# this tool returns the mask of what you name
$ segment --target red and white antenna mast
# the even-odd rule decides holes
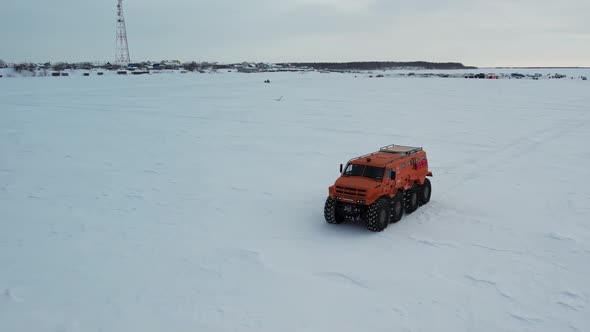
[[[123,11],[123,6],[122,4],[123,0],[118,0],[117,7],[117,25],[116,34],[117,44],[116,63],[125,64],[129,64],[130,60],[125,21]]]

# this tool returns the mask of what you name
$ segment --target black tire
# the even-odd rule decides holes
[[[430,201],[431,195],[431,186],[430,179],[426,178],[423,185],[421,186],[420,195],[420,205],[424,205],[428,203]]]
[[[325,203],[324,212],[324,216],[327,223],[332,224],[339,224],[343,222],[344,221],[342,217],[338,216],[338,215],[336,211],[336,203],[332,198],[328,197]]]
[[[401,220],[402,217],[404,212],[404,203],[403,194],[399,193],[391,199],[390,204],[391,208],[390,217],[390,223],[395,223]]]
[[[415,186],[405,192],[405,211],[408,215],[409,214],[413,212],[416,211],[419,205],[419,201],[418,188]]]
[[[389,223],[390,219],[390,206],[389,201],[383,198],[377,199],[377,201],[370,205],[368,210],[366,224],[367,229],[374,232],[379,232],[385,229]]]

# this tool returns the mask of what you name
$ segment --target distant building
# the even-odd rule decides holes
[[[160,62],[160,69],[166,69],[171,70],[178,69],[182,66],[181,65],[180,61],[176,60],[164,60]]]
[[[243,63],[237,66],[237,71],[241,73],[250,73],[259,72],[260,70],[255,64],[251,63],[243,62]]]

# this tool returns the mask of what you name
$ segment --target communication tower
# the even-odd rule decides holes
[[[130,60],[126,28],[123,10],[122,0],[118,0],[117,7],[117,19],[116,38],[117,44],[116,63],[125,64],[129,64]]]

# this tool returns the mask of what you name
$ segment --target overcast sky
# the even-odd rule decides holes
[[[402,61],[419,60],[443,62],[455,61],[478,66],[590,66],[590,0],[375,0],[124,0],[124,6],[132,61],[169,59],[228,62],[255,61],[281,62],[286,61]],[[0,58],[10,62],[31,61],[113,61],[115,54],[115,14],[116,0],[0,0]]]

